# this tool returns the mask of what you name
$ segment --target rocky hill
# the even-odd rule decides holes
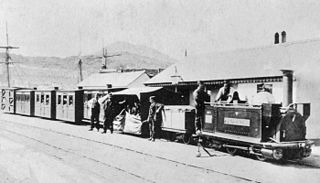
[[[79,66],[78,64],[80,57],[82,61],[83,77],[87,78],[90,74],[98,72],[101,67],[102,61],[101,57],[102,55],[102,48],[101,51],[88,55],[80,56],[82,57],[75,56],[63,58],[55,57],[28,57],[20,55],[11,54],[12,61],[16,63],[10,64],[10,72],[12,86],[29,87],[34,87],[49,86],[47,87],[57,86],[68,89],[75,88],[77,83],[79,82]],[[108,58],[107,63],[108,68],[113,69],[163,69],[177,61],[154,49],[142,46],[139,46],[123,42],[116,42],[106,47],[108,55],[119,55],[119,56]],[[0,86],[6,86],[6,73],[5,64],[1,64],[0,68]],[[5,60],[5,53],[0,53],[1,62]]]

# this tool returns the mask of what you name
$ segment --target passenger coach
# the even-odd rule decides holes
[[[56,90],[35,90],[35,116],[41,117],[45,118],[56,119]]]
[[[83,90],[58,90],[60,91],[56,91],[56,119],[61,120],[78,123],[81,123],[83,116],[83,98],[84,100],[83,94]]]
[[[16,104],[15,102],[16,108],[16,114],[20,114],[30,116],[34,116],[35,104],[35,100],[34,98],[35,94],[34,90],[26,89],[22,89],[24,90],[16,90]]]

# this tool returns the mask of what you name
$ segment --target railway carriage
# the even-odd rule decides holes
[[[61,120],[78,123],[82,123],[83,113],[83,90],[67,90],[69,91],[63,90],[58,90],[60,91],[56,91],[56,119]]]
[[[190,142],[191,134],[194,133],[195,129],[195,124],[194,126],[195,120],[195,109],[193,106],[185,105],[166,105],[168,106],[164,106],[163,118],[162,129],[165,133],[166,137],[172,140],[174,140],[175,139],[177,134],[182,134],[184,143],[188,143]]]
[[[22,90],[16,90],[16,101],[15,99],[16,105],[16,114],[20,114],[30,116],[34,116],[35,102],[34,98],[35,94],[34,95],[34,90],[26,89]]]
[[[56,119],[56,90],[35,90],[35,116],[41,117],[45,118]]]
[[[3,112],[10,113],[14,114],[15,112],[15,107],[16,99],[15,101],[16,88],[6,88],[1,90],[1,109]]]

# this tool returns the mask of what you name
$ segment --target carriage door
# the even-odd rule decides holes
[[[68,97],[68,119],[73,122],[75,121],[75,93],[70,93]]]
[[[27,91],[25,94],[25,106],[24,106],[26,114],[29,115],[31,114],[31,106],[30,108],[31,104],[30,99],[31,95],[31,93],[30,95]]]
[[[62,114],[63,110],[62,112],[62,95],[61,94],[57,94],[57,96],[56,101],[57,99],[56,104],[56,108],[57,114],[56,112],[57,118],[58,119],[62,119],[63,115]]]
[[[68,98],[66,93],[63,93],[62,98],[62,119],[65,120],[66,120],[68,116],[67,111],[68,107],[67,104],[67,99],[68,101],[67,97]]]
[[[35,107],[34,105],[35,109],[34,113],[36,113],[33,115],[38,116],[40,115],[39,110],[40,112],[40,105],[39,107],[40,102],[40,98],[39,94],[35,92]]]
[[[50,97],[48,93],[45,93],[41,96],[43,96],[43,100],[42,107],[43,110],[42,113],[43,111],[42,116],[45,117],[50,117],[50,102],[51,104],[50,99]]]

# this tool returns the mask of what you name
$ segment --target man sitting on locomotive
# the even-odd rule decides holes
[[[215,102],[220,102],[218,101],[225,102],[229,103],[232,99],[234,91],[234,89],[233,89],[228,81],[224,81],[224,83],[223,87],[220,88],[216,97]]]

